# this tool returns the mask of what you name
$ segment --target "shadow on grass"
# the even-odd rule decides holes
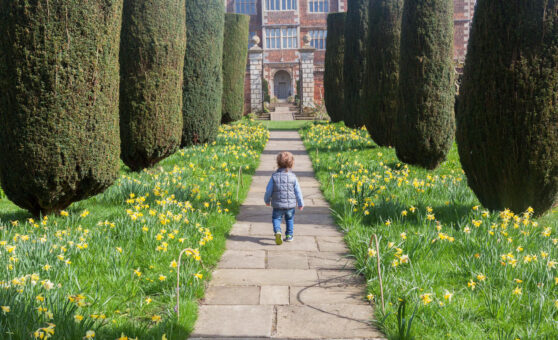
[[[406,210],[407,214],[403,221],[406,225],[419,228],[427,222],[425,218],[427,205],[420,203],[414,205],[419,213],[412,214],[409,210],[410,206],[397,201],[391,200],[389,201],[383,201],[376,203],[375,207],[370,210],[370,215],[362,217],[361,223],[363,226],[372,228],[384,226],[387,220],[396,221],[401,220],[403,211]],[[436,218],[442,225],[451,227],[457,230],[466,222],[473,205],[474,204],[457,204],[433,206],[431,207]],[[341,223],[340,218],[348,218],[348,206],[344,199],[337,197],[332,200],[330,188],[329,190],[328,200],[332,207],[332,209],[338,213],[337,222]],[[436,222],[430,222],[434,225]]]
[[[5,210],[3,206],[0,206],[0,222],[2,222],[19,221],[20,223],[28,219],[33,217],[34,216],[27,211],[16,207],[15,208],[15,205],[13,209],[9,209],[6,213]]]
[[[436,219],[444,225],[452,225],[455,230],[459,229],[459,225],[469,216],[469,212],[471,212],[474,204],[453,204],[449,205],[436,206],[432,208],[436,214]]]

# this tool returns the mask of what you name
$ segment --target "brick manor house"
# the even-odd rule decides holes
[[[303,106],[314,106],[314,103],[321,103],[323,96],[323,80],[327,30],[327,14],[333,12],[342,12],[347,10],[347,0],[224,0],[227,12],[250,15],[250,37],[257,35],[260,39],[259,46],[255,46],[250,38],[250,51],[245,86],[246,112],[255,111],[262,101],[261,80],[257,75],[262,75],[268,81],[270,97],[283,101],[296,95],[297,81],[302,78],[301,98]],[[454,56],[457,63],[464,62],[469,36],[469,31],[476,0],[454,0]],[[305,35],[312,39],[309,44],[305,44]]]

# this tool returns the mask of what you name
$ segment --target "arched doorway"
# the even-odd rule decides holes
[[[288,97],[292,95],[291,86],[291,76],[287,71],[281,70],[276,72],[274,78],[274,93],[275,97],[281,100],[287,99]]]

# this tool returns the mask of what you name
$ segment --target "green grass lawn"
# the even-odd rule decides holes
[[[309,121],[299,120],[297,121],[261,121],[262,124],[269,130],[297,130],[311,125],[314,124],[314,121]]]
[[[259,124],[244,121],[233,126],[223,126],[216,143],[183,149],[151,169],[134,174],[123,168],[121,178],[104,193],[73,205],[59,216],[46,216],[36,220],[0,195],[0,307],[0,339],[50,338],[55,339],[83,339],[90,330],[96,333],[95,339],[115,339],[124,336],[143,339],[186,339],[193,328],[197,311],[197,299],[201,298],[212,268],[221,256],[227,235],[250,185],[251,178],[259,162],[259,157],[268,138],[268,132]],[[177,275],[179,253],[186,248],[194,249],[183,256],[180,268],[180,320],[175,312]],[[243,186],[239,188],[239,172],[242,167]]]
[[[407,321],[415,311],[411,332],[415,339],[558,339],[558,209],[535,220],[529,212],[516,215],[510,212],[490,212],[482,208],[467,184],[454,146],[447,161],[437,170],[429,171],[399,163],[393,149],[377,147],[371,140],[365,130],[352,130],[338,124],[308,126],[302,134],[324,192],[331,204],[339,224],[346,232],[345,238],[358,263],[358,267],[368,281],[369,297],[375,305],[376,318],[380,327],[390,339],[401,339],[396,309],[406,300]],[[386,312],[382,312],[376,261],[378,256],[375,246],[368,248],[372,234],[377,234],[380,242],[380,267],[383,278]]]

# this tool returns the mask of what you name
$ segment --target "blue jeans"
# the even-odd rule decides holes
[[[281,233],[281,224],[283,216],[285,216],[286,228],[286,235],[290,235],[293,236],[294,230],[294,221],[295,209],[279,209],[273,208],[272,218],[274,233]]]

